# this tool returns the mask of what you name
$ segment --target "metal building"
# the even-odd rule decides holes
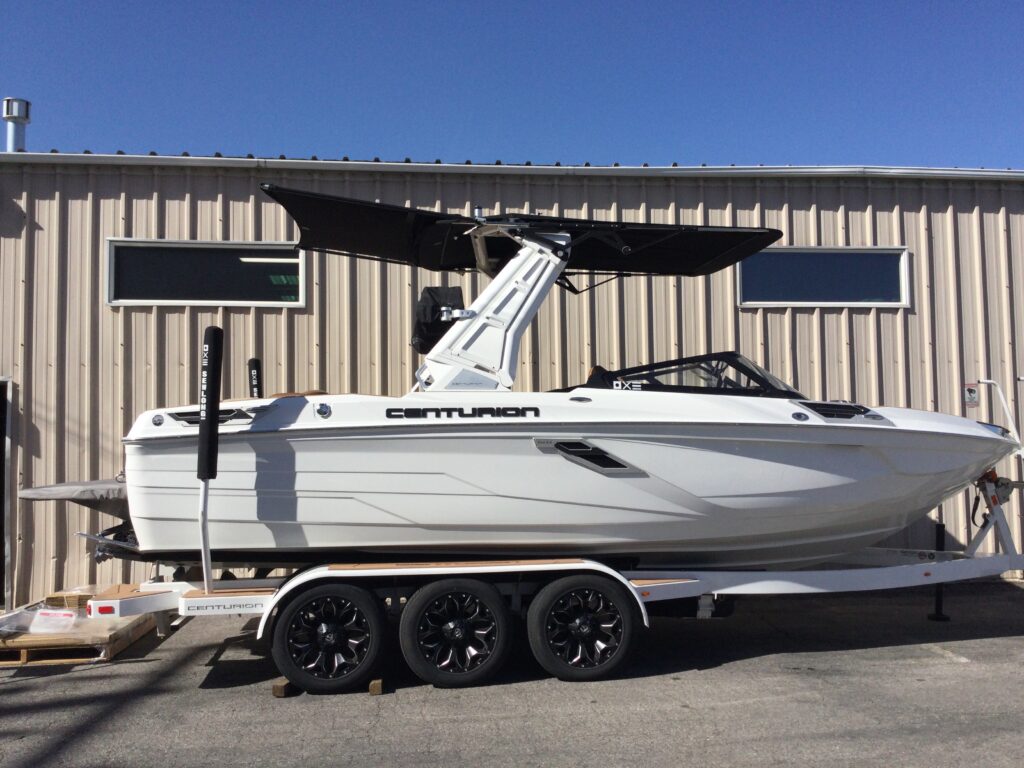
[[[226,331],[225,397],[246,394],[245,360],[262,358],[268,391],[322,390],[397,395],[409,390],[419,358],[408,344],[414,300],[425,285],[460,284],[471,297],[486,278],[448,276],[312,252],[301,255],[300,296],[289,306],[187,305],[171,302],[121,302],[110,293],[109,238],[234,242],[295,241],[295,224],[257,186],[262,182],[451,212],[524,212],[628,221],[776,227],[784,232],[783,245],[857,255],[883,247],[900,257],[900,300],[867,302],[746,301],[735,267],[707,278],[628,278],[576,296],[559,292],[546,304],[524,345],[517,388],[546,390],[580,382],[595,363],[612,368],[716,350],[737,349],[814,398],[937,410],[1006,423],[992,393],[982,389],[980,407],[966,410],[963,386],[987,377],[999,381],[1019,425],[1021,408],[1016,378],[1024,372],[1024,355],[1016,342],[1024,336],[1024,172],[883,168],[651,168],[476,165],[19,153],[0,154],[0,408],[9,453],[2,475],[5,590],[16,605],[62,587],[141,578],[146,570],[113,561],[96,566],[76,531],[98,532],[116,521],[73,504],[19,502],[18,489],[72,480],[114,477],[122,467],[121,438],[142,409],[196,402],[197,345],[205,325],[220,324]],[[970,533],[969,496],[965,493],[934,512],[960,542]],[[911,531],[902,538],[906,545],[932,545]],[[1019,467],[1007,460],[1001,472],[1019,479]],[[1022,545],[1019,515],[1012,524]]]

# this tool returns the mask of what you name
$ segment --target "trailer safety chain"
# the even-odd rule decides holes
[[[971,524],[975,527],[980,527],[980,526],[976,519],[976,514],[980,504],[981,498],[980,491],[976,491],[970,515]]]

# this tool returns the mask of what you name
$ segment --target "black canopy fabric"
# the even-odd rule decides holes
[[[299,248],[337,252],[408,264],[434,270],[472,270],[478,266],[468,231],[482,222],[472,218],[283,188],[265,183],[261,188],[288,211],[300,228]],[[781,237],[779,230],[759,228],[708,227],[608,222],[519,214],[483,218],[485,223],[502,224],[522,234],[566,233],[573,239],[566,271],[570,273],[591,271],[616,274],[709,275],[758,252]],[[500,268],[519,248],[509,237],[487,237],[488,259]]]

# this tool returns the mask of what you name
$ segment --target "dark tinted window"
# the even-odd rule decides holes
[[[186,243],[170,245],[146,243],[121,243],[113,242],[111,301],[139,303],[155,302],[189,304],[251,303],[292,304],[301,305],[303,293],[299,253],[293,247],[244,247]]]
[[[787,303],[828,303],[851,304],[903,303],[901,270],[904,249],[794,249],[778,248],[765,250],[743,261],[740,268],[741,298],[742,303],[776,302]]]

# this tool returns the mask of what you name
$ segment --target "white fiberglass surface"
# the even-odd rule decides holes
[[[567,392],[535,393],[503,392],[414,392],[400,398],[353,395],[330,395],[227,402],[223,408],[253,409],[252,418],[231,421],[221,427],[222,433],[309,430],[325,431],[385,427],[491,427],[501,425],[548,423],[683,423],[694,425],[776,424],[807,430],[838,425],[848,428],[851,442],[860,442],[859,431],[898,430],[992,437],[991,431],[971,420],[943,414],[895,408],[873,409],[885,420],[871,421],[828,420],[792,399],[578,388]],[[126,439],[131,440],[195,435],[197,428],[173,417],[179,412],[197,410],[197,405],[146,412],[137,419]],[[536,408],[521,418],[492,417],[482,408]],[[316,414],[319,406],[331,408],[327,419]]]
[[[792,427],[740,426],[696,429],[690,436],[683,424],[654,435],[626,427],[584,437],[613,455],[643,470],[640,476],[609,476],[537,449],[535,435],[577,440],[582,435],[563,426],[539,425],[535,431],[489,435],[414,431],[385,438],[276,433],[227,436],[222,445],[220,475],[211,484],[210,519],[214,548],[360,548],[449,547],[506,548],[556,547],[582,551],[657,551],[706,547],[737,550],[821,541],[820,551],[898,530],[987,467],[996,441],[933,434],[929,448],[897,431],[871,430],[872,444],[849,445],[849,429],[804,431],[809,440],[795,440]],[[129,493],[133,519],[143,550],[195,548],[194,442],[148,441],[128,446]],[[901,470],[904,453],[924,450],[955,457],[929,476]]]

